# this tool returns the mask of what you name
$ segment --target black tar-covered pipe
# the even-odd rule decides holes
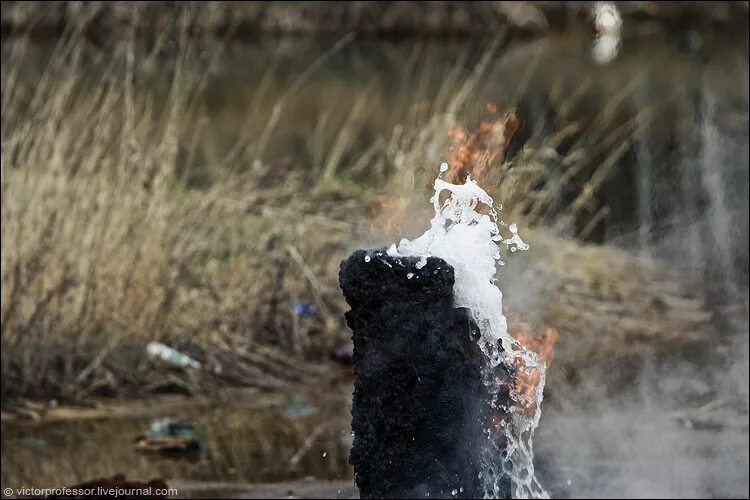
[[[355,480],[362,498],[478,498],[484,495],[480,474],[482,446],[488,438],[487,429],[490,416],[489,394],[482,380],[483,355],[476,342],[479,332],[466,310],[453,306],[454,269],[441,258],[428,257],[423,267],[417,268],[418,257],[393,257],[381,250],[357,250],[341,264],[339,280],[344,296],[352,309],[346,313],[346,320],[353,333],[355,379],[352,410],[352,427],[354,439],[349,461],[354,466]],[[506,493],[501,495],[510,499],[510,484]]]

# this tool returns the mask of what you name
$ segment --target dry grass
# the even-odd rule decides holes
[[[229,147],[207,162],[205,151],[198,151],[201,135],[214,124],[204,122],[201,107],[209,76],[222,46],[188,41],[188,17],[176,20],[175,39],[139,47],[135,28],[110,50],[90,52],[82,36],[91,17],[83,7],[75,23],[66,28],[40,78],[29,86],[21,73],[30,44],[22,37],[9,39],[2,72],[2,398],[51,395],[73,399],[173,383],[199,390],[217,382],[271,388],[302,381],[320,382],[327,374],[316,362],[326,359],[331,348],[350,337],[341,315],[346,308],[337,286],[338,264],[356,246],[380,243],[394,235],[411,235],[424,227],[427,192],[445,153],[449,129],[463,123],[499,46],[487,50],[467,77],[463,70],[467,61],[460,57],[435,86],[427,70],[431,63],[417,49],[405,70],[396,102],[384,103],[373,87],[360,94],[338,121],[321,115],[298,152],[280,156],[277,140],[310,80],[351,37],[345,37],[289,82],[281,97],[270,103],[266,95],[273,77],[263,77]],[[567,114],[584,92],[558,98],[556,131],[534,135],[505,165],[497,166],[488,177],[488,190],[506,206],[508,219],[556,226],[556,230],[570,235],[603,215],[593,195],[629,145],[632,120],[618,128],[606,127],[620,103],[616,101],[592,122],[581,126]],[[199,374],[169,370],[145,357],[145,344],[160,340],[204,362]],[[373,214],[373,202],[385,194],[402,204],[405,216],[384,232],[382,221],[395,218],[392,206]],[[316,304],[315,316],[296,316],[290,306],[299,300]],[[373,119],[389,124],[388,133],[373,136],[366,123]],[[572,141],[563,154],[557,151],[564,140]],[[195,184],[196,171],[208,179]],[[132,26],[137,26],[138,9],[134,9]]]
[[[333,343],[347,336],[333,311],[339,308],[333,283],[300,279],[302,266],[310,277],[335,275],[336,261],[300,257],[339,246],[350,229],[347,224],[311,217],[282,214],[264,211],[261,174],[218,177],[225,165],[216,166],[218,180],[206,190],[188,190],[181,175],[200,129],[193,126],[197,110],[194,103],[205,82],[193,65],[200,63],[182,35],[165,100],[138,89],[137,80],[163,53],[139,54],[133,37],[90,62],[80,35],[84,20],[64,35],[35,87],[24,86],[19,73],[27,44],[17,39],[3,64],[2,207],[2,396],[58,394],[72,398],[154,382],[153,365],[144,358],[146,342],[158,339],[208,361],[214,372],[242,383],[273,387],[286,378],[299,378],[307,373],[284,358],[289,355],[319,359]],[[323,313],[313,318],[295,318],[290,311],[291,302],[313,298]],[[262,366],[284,366],[284,377]],[[325,230],[326,242],[313,237]]]

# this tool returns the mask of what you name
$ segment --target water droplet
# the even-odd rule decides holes
[[[408,273],[407,275],[407,279],[411,279],[414,275],[414,273]]]
[[[452,495],[455,496],[457,495],[458,491],[457,489],[453,489],[451,492]]]

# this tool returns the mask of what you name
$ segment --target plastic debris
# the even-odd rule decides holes
[[[314,304],[307,302],[295,302],[293,307],[293,311],[295,315],[302,316],[313,316],[316,312],[316,307]]]
[[[200,369],[201,365],[198,361],[164,344],[157,342],[150,342],[147,346],[147,353],[152,357],[160,359],[178,367]]]
[[[308,404],[303,396],[299,394],[295,394],[290,397],[289,403],[284,410],[284,415],[288,418],[295,418],[302,417],[316,413],[319,408]]]
[[[136,438],[136,450],[143,452],[168,453],[181,453],[197,451],[200,449],[200,441],[196,435],[193,427],[191,424],[168,418],[164,418],[152,422],[145,434]]]

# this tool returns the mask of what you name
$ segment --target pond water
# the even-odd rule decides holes
[[[2,423],[2,486],[21,486],[48,487],[71,486],[91,479],[123,473],[132,479],[145,480],[155,477],[165,477],[170,485],[176,481],[250,484],[298,480],[347,480],[353,476],[347,459],[351,436],[348,398],[343,395],[314,397],[297,393],[270,397],[257,394],[257,400],[233,403],[220,402],[184,404],[174,408],[160,400],[153,400],[151,409],[131,416],[86,418],[84,412],[80,417],[37,423]],[[201,444],[200,452],[176,456],[136,452],[135,439],[147,431],[151,422],[165,416],[192,424]]]
[[[256,495],[260,498],[273,498],[292,490],[303,497],[338,496],[347,498],[355,494],[348,454],[351,445],[350,400],[347,394],[315,398],[293,393],[234,403],[184,403],[177,407],[155,399],[144,414],[125,417],[74,418],[38,423],[2,423],[2,486],[60,487],[122,472],[132,479],[165,478],[170,486],[178,488],[180,497],[199,497]],[[747,416],[725,404],[698,414],[689,422],[690,415],[679,415],[653,403],[648,408],[631,415],[629,411],[589,413],[580,410],[547,412],[538,431],[536,465],[540,480],[554,498],[693,497],[734,498],[747,488],[748,433]],[[155,418],[172,417],[193,424],[202,446],[201,452],[180,457],[138,453],[134,445],[135,438],[144,433]],[[275,486],[255,487],[258,483],[279,483]]]

